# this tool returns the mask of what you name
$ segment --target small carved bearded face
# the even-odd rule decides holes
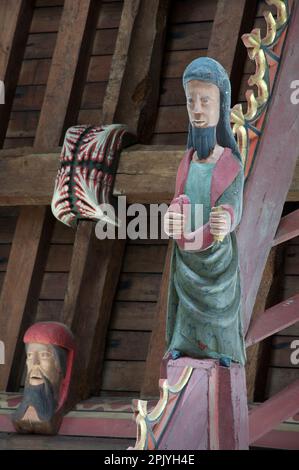
[[[29,343],[27,349],[27,358],[26,362],[27,368],[27,383],[32,386],[44,384],[46,379],[51,383],[55,395],[58,396],[59,387],[63,376],[60,364],[57,355],[53,346],[49,344]]]
[[[186,83],[186,90],[187,108],[190,122],[193,127],[201,128],[212,127],[216,126],[218,124],[220,112],[220,93],[219,89],[215,84],[197,80],[192,80]]]

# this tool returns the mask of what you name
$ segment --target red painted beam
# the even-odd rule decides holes
[[[273,242],[273,246],[275,246],[286,241],[298,236],[299,234],[299,209],[289,214],[282,218],[279,225]]]
[[[11,421],[10,414],[0,414],[0,432],[10,433],[15,432],[15,430],[13,426]]]
[[[114,413],[110,413],[110,417],[93,418],[83,417],[77,417],[65,416],[61,427],[58,434],[66,436],[82,436],[105,437],[132,438],[136,438],[136,425],[132,418],[132,414],[127,413],[128,418],[121,418],[113,417]],[[0,414],[0,432],[10,433],[15,432],[14,428],[11,422],[10,413],[3,414]]]
[[[240,256],[240,269],[242,277],[243,293],[244,331],[248,329],[252,312],[266,263],[280,220],[283,208],[293,177],[298,155],[299,141],[298,129],[299,121],[298,105],[291,103],[291,83],[298,78],[299,30],[299,3],[294,1],[294,6],[286,40],[279,70],[265,121],[262,137],[257,152],[256,158],[246,185],[244,193],[244,208],[241,222],[237,236]],[[287,158],[283,158],[287,150]]]
[[[80,436],[110,437],[134,438],[136,435],[136,425],[133,419],[133,415],[128,415],[128,419],[120,419],[111,417],[109,418],[79,418],[65,417],[59,431],[59,435]]]
[[[288,327],[299,321],[299,294],[298,294],[268,309],[255,320],[251,324],[246,337],[246,345],[247,347],[257,343],[262,340],[278,332],[283,329]]]
[[[299,450],[299,435],[298,431],[291,431],[273,430],[268,433],[253,443],[252,442],[251,447],[259,447],[275,449],[290,450]]]
[[[249,417],[249,441],[251,445],[263,436],[272,430],[283,421],[295,415],[299,410],[299,379],[257,407],[250,410]]]

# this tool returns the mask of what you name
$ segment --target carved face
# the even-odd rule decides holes
[[[27,384],[34,386],[44,384],[46,378],[52,385],[55,395],[58,395],[59,388],[63,375],[58,358],[52,345],[34,343],[30,343],[27,348],[27,358],[26,362],[27,368]]]
[[[216,126],[218,124],[220,111],[220,95],[219,88],[212,83],[198,80],[191,80],[186,85],[186,90],[187,108],[190,122],[193,127],[203,128]]]

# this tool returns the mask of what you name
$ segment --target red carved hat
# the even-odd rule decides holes
[[[25,344],[31,343],[48,344],[66,349],[68,352],[66,374],[61,384],[59,398],[58,409],[62,407],[67,397],[69,388],[75,353],[76,348],[74,336],[69,328],[64,324],[57,322],[48,321],[46,322],[38,322],[31,326],[26,332],[23,340]]]

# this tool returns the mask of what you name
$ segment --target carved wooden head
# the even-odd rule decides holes
[[[13,417],[13,422],[15,427],[18,432],[53,434],[57,432],[60,426],[63,414],[63,410],[67,397],[73,365],[75,347],[74,338],[70,330],[63,324],[56,322],[40,322],[30,327],[25,334],[24,340],[26,347],[26,360],[27,372],[23,399],[16,412]]]

